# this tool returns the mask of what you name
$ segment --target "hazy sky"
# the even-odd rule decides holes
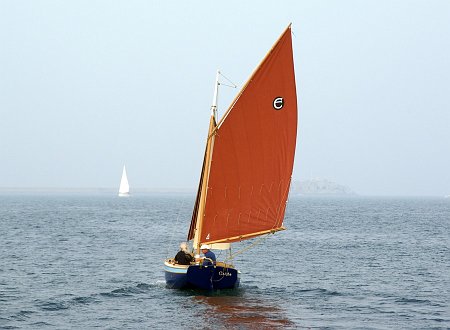
[[[127,165],[131,188],[195,188],[198,182],[208,124],[216,68],[241,86],[287,25],[292,21],[299,109],[299,130],[294,179],[324,178],[346,185],[361,194],[392,195],[450,195],[450,1],[382,1],[112,1],[4,1],[0,2],[0,187],[118,187],[123,164]],[[237,90],[222,89],[219,101],[220,114],[227,107]]]

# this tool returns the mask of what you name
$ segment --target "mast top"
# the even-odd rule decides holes
[[[220,83],[219,81],[220,71],[218,70],[217,69],[216,78],[214,89],[213,99],[211,109],[211,116],[214,116],[215,121],[217,122],[217,111],[218,95],[218,91]]]

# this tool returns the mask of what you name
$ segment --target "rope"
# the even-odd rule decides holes
[[[231,85],[224,84],[219,82],[220,85],[222,85],[233,88],[237,88],[237,85],[235,84],[228,78],[219,71],[219,75],[226,79]]]
[[[166,254],[166,259],[169,258],[169,247],[173,245],[172,243],[174,240],[175,231],[173,230],[172,229],[171,234],[167,245]],[[175,224],[178,224],[180,216],[181,211],[183,207],[185,201],[183,198],[180,206],[178,209],[178,213],[175,222]]]
[[[269,233],[260,237],[258,240],[256,240],[251,244],[247,246],[241,250],[235,253],[229,257],[224,260],[224,262],[233,260],[235,257],[236,256],[243,253],[243,252],[247,251],[257,245],[261,243],[268,238],[270,234],[274,234],[273,233]]]
[[[228,78],[219,71],[218,70],[218,75],[222,77],[228,83],[224,83],[220,81],[217,81],[218,86],[224,86],[232,88],[237,88],[237,85],[234,83]],[[214,129],[214,130],[211,135],[215,134],[217,130],[217,125]],[[217,116],[219,115],[219,110],[216,106]],[[209,140],[209,137],[208,138]]]

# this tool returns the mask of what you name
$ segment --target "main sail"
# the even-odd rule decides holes
[[[130,190],[129,184],[128,182],[126,170],[125,165],[124,165],[121,179],[119,189],[119,195],[128,195]]]
[[[201,222],[200,230],[197,234],[199,243],[234,242],[283,229],[283,221],[289,190],[293,167],[297,130],[297,102],[292,48],[291,30],[289,26],[260,64],[209,137],[214,140],[207,176],[203,170],[200,185],[206,185],[205,196],[198,196],[198,200],[204,197],[205,202],[202,214],[196,214],[198,210],[198,202],[187,238],[193,238],[194,217]]]

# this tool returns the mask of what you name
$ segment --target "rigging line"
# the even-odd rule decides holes
[[[235,84],[228,78],[219,71],[219,75],[223,77],[224,79],[225,77],[225,80],[229,82],[232,85],[222,84],[224,83],[220,83],[218,84],[233,88],[237,88],[237,85]]]
[[[166,249],[166,259],[169,258],[169,245],[171,246],[174,240],[175,232],[176,231],[172,231],[168,242],[170,244],[166,244],[167,248]],[[180,216],[181,211],[183,207],[185,201],[183,198],[180,207],[179,206],[178,211],[176,219],[174,223],[177,224],[178,224]]]
[[[236,257],[234,256],[236,256],[243,253],[243,252],[247,251],[257,245],[261,243],[268,238],[270,234],[274,234],[273,233],[269,233],[267,234],[262,236],[257,240],[251,244],[239,251],[238,251],[229,257],[225,259],[224,260],[225,264],[228,260],[231,261]]]
[[[218,83],[220,84],[218,85],[225,86],[233,88],[237,88],[237,86],[235,85],[230,85],[222,83]]]
[[[216,91],[217,92],[218,92],[218,87],[220,86],[224,86],[232,88],[237,88],[237,85],[219,71],[217,71],[218,76],[217,77],[216,84],[217,82]],[[216,100],[215,108],[217,119],[219,112],[218,111],[217,98],[214,100]],[[220,75],[223,79],[220,80],[224,80],[228,83],[226,83],[219,81],[219,77]],[[216,95],[216,97],[217,97],[217,93]],[[209,140],[209,137],[208,138]]]

